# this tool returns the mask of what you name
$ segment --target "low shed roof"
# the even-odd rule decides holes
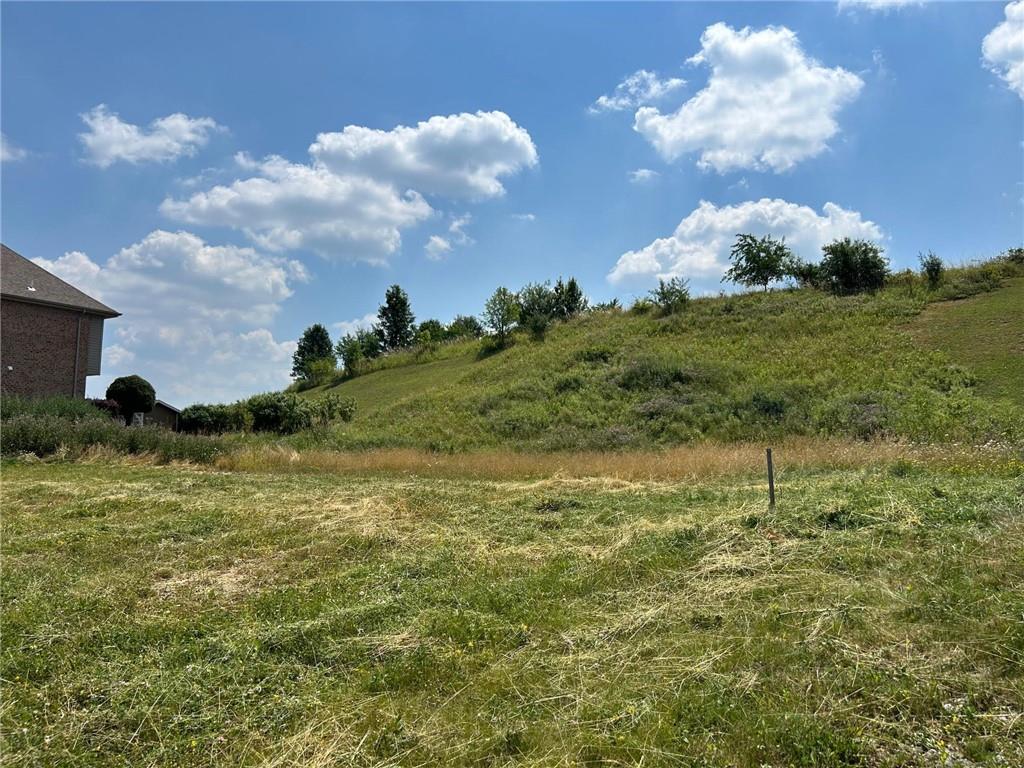
[[[12,250],[5,245],[0,245],[0,293],[3,297],[21,301],[77,310],[83,310],[91,314],[107,318],[118,317],[120,313],[88,295]]]

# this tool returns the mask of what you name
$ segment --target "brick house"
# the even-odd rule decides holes
[[[100,374],[104,320],[116,317],[120,314],[30,261],[4,245],[0,245],[0,375],[0,392],[22,396],[65,395],[84,397],[87,376]]]

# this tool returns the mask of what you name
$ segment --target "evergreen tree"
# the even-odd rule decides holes
[[[311,365],[318,360],[328,359],[336,365],[337,361],[328,330],[321,324],[317,323],[306,329],[299,341],[293,359],[292,377],[298,379],[310,378],[312,372]]]
[[[385,351],[391,351],[410,346],[415,339],[414,316],[412,312],[409,297],[399,285],[395,284],[388,288],[385,295],[385,303],[378,308],[378,328],[382,338],[383,346]]]
[[[554,295],[555,315],[560,319],[569,319],[583,313],[588,308],[588,302],[574,277],[570,277],[567,283],[563,283],[561,277],[556,283],[553,290]]]

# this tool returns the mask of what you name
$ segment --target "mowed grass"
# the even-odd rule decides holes
[[[914,336],[931,348],[970,368],[979,377],[978,390],[994,396],[1006,398],[1024,406],[1024,277],[1007,282],[1003,289],[959,301],[938,303],[930,306],[917,317],[911,326]]]
[[[498,465],[474,478],[375,471],[233,472],[97,460],[93,463],[6,463],[3,467],[2,762],[6,765],[420,766],[451,765],[839,766],[1021,765],[1024,756],[1024,463],[1010,454],[879,452],[861,465],[793,463],[779,450],[779,506],[768,511],[760,451],[751,450],[749,464],[675,480],[569,476],[515,477]]]

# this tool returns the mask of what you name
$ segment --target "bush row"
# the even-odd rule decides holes
[[[290,434],[308,429],[325,426],[335,421],[351,421],[355,413],[355,401],[336,394],[330,394],[314,399],[303,399],[291,392],[262,393],[231,404],[197,404],[187,407],[181,412],[179,424],[183,432],[198,434],[221,434],[229,432],[270,432],[280,434]]]
[[[162,461],[180,460],[207,463],[213,460],[223,449],[221,441],[215,438],[181,434],[159,427],[126,427],[110,418],[100,414],[71,417],[53,413],[22,412],[4,420],[0,434],[0,456],[11,457],[29,453],[41,457],[63,453],[72,458],[91,448],[104,447],[120,453],[153,455]]]

